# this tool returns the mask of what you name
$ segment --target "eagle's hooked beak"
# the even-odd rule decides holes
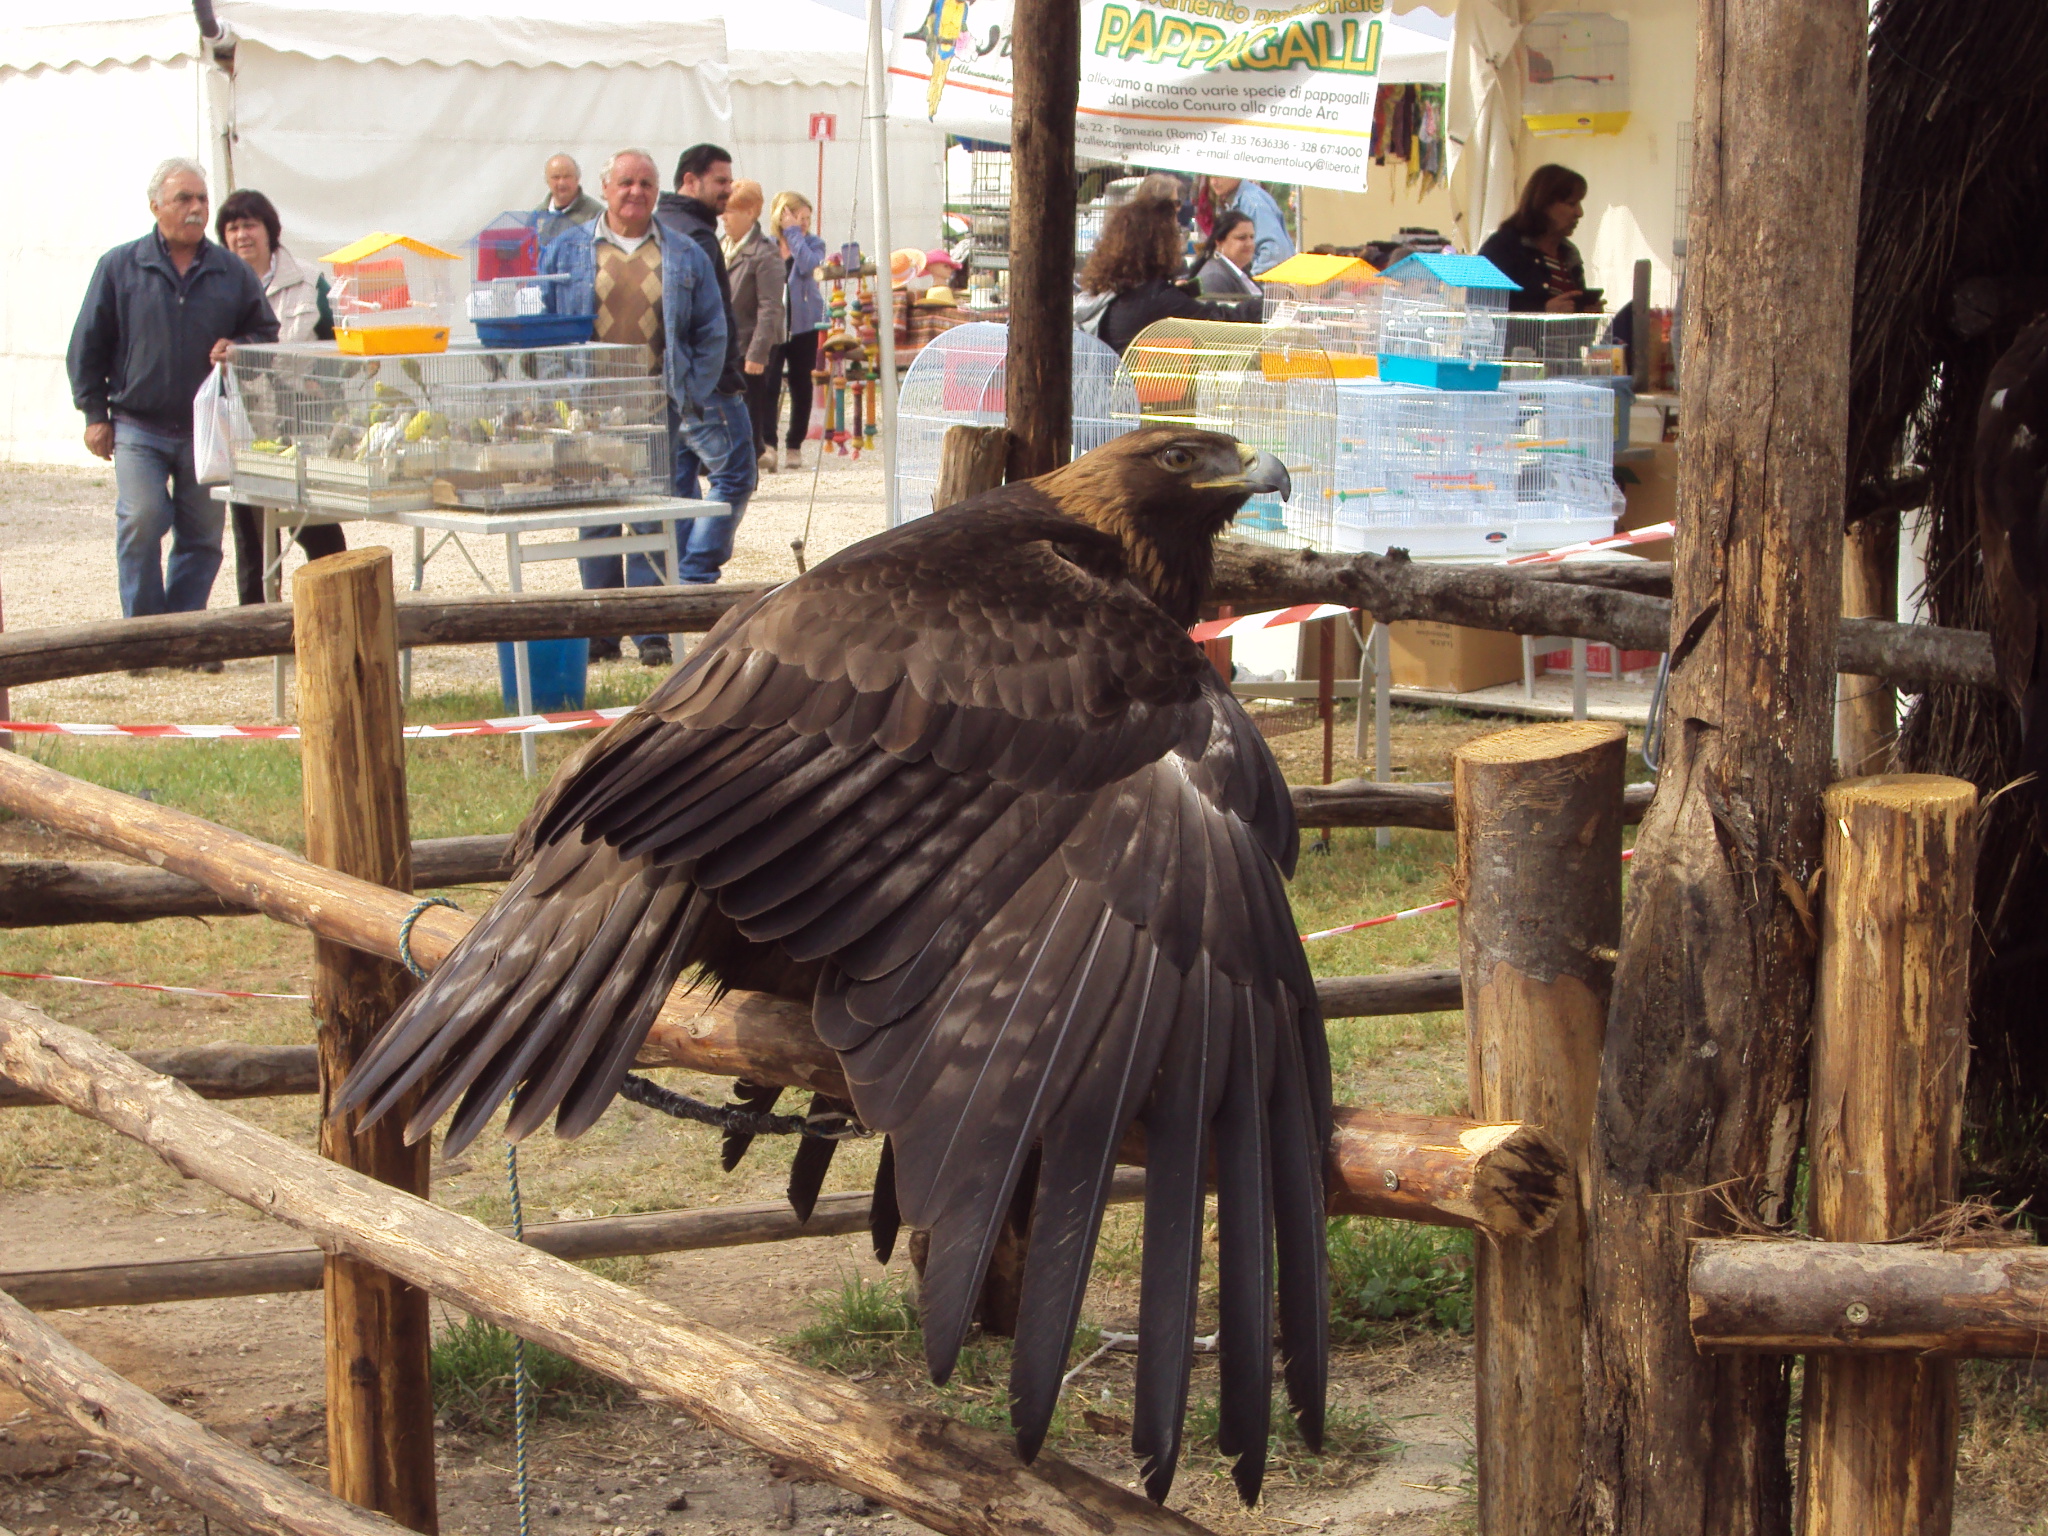
[[[1275,493],[1284,501],[1291,496],[1291,479],[1285,467],[1278,458],[1269,452],[1259,451],[1240,445],[1238,450],[1243,472],[1236,477],[1195,482],[1194,488],[1243,490],[1251,494]]]

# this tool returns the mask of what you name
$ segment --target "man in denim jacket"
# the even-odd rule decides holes
[[[671,433],[681,442],[700,426],[715,395],[728,350],[728,324],[715,271],[695,242],[664,231],[653,216],[660,183],[653,159],[642,150],[622,150],[607,163],[600,182],[605,213],[554,238],[541,255],[541,273],[567,275],[569,282],[550,285],[549,306],[560,313],[595,314],[595,340],[643,347],[649,373],[660,373],[669,398]],[[743,507],[743,500],[730,518],[695,520],[677,527],[689,530],[677,576],[682,582],[713,582],[731,547],[731,529]],[[581,560],[582,585],[587,589],[660,585],[664,578],[653,557],[635,554],[623,562],[615,556]],[[665,635],[634,636],[642,664],[665,667],[673,661]],[[582,538],[618,537],[618,525],[582,529]],[[705,560],[699,530],[721,530],[702,543],[720,545],[715,560]],[[593,642],[593,656],[618,655],[617,642]],[[660,523],[634,523],[634,533],[658,532]]]

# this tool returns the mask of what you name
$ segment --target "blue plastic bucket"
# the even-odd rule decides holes
[[[527,642],[530,662],[533,712],[546,713],[580,710],[585,707],[589,646],[587,638]],[[497,646],[502,694],[508,714],[519,711],[514,643],[501,641]]]

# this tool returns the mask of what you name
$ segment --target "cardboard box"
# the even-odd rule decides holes
[[[1522,646],[1519,636],[1431,621],[1398,621],[1390,624],[1392,680],[1395,686],[1423,688],[1441,692],[1465,692],[1522,679]]]
[[[1676,519],[1677,444],[1658,443],[1641,447],[1631,447],[1616,454],[1616,478],[1624,490],[1627,509],[1619,521],[1618,533]],[[1645,560],[1668,561],[1672,558],[1670,542],[1661,541],[1629,547],[1629,553]]]

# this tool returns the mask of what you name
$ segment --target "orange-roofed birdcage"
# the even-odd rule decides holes
[[[1328,548],[1331,523],[1330,489],[1336,454],[1336,412],[1331,361],[1315,336],[1303,327],[1168,318],[1152,324],[1131,341],[1120,362],[1117,412],[1126,414],[1130,426],[1180,425],[1227,433],[1249,446],[1274,453],[1288,469],[1293,488],[1288,499],[1262,495],[1249,502],[1233,524],[1234,535],[1283,548]]]
[[[1338,379],[1377,377],[1382,301],[1388,284],[1371,265],[1356,257],[1301,252],[1258,276],[1264,291],[1263,319],[1269,324],[1301,326],[1316,335],[1329,357],[1332,373]]]
[[[377,231],[319,259],[333,270],[330,293],[338,350],[355,355],[429,354],[446,351],[454,315],[457,274],[463,258],[403,235]]]

